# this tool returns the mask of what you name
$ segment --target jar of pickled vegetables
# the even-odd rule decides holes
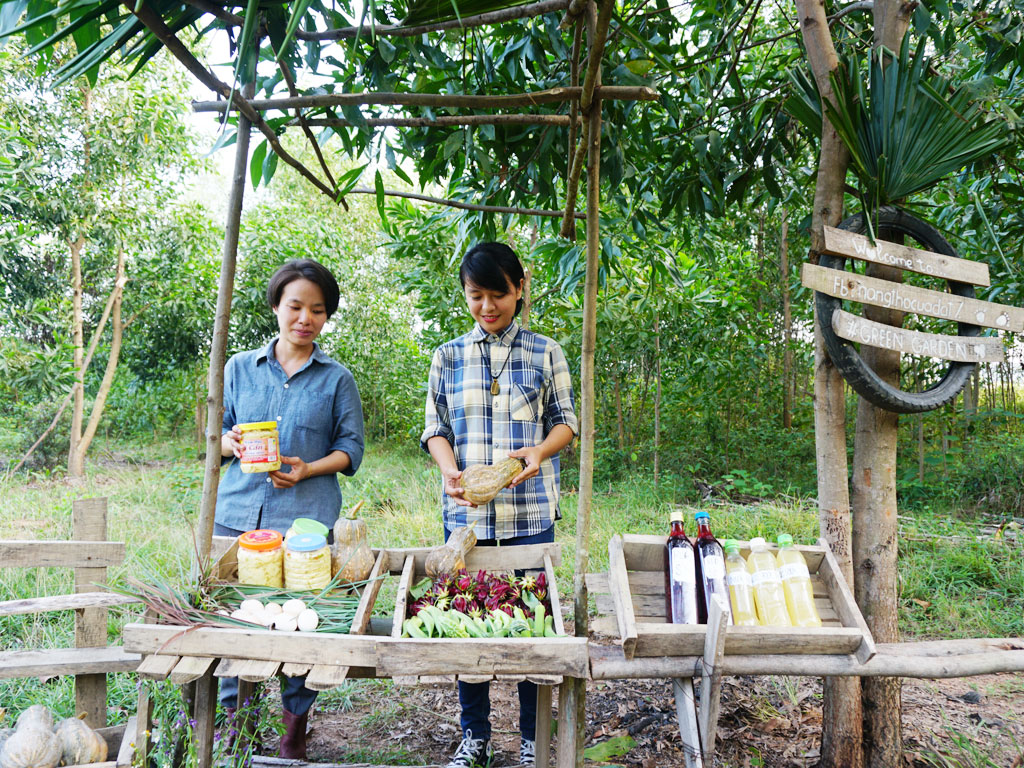
[[[276,421],[265,421],[237,425],[241,435],[241,449],[240,468],[243,473],[269,472],[278,470],[281,466],[279,446],[279,439]]]
[[[325,536],[314,533],[303,533],[291,536],[285,544],[284,571],[286,589],[292,590],[322,590],[331,582],[331,554]]]
[[[319,521],[309,518],[298,517],[294,519],[292,524],[286,532],[284,537],[286,541],[296,534],[311,533],[318,534],[326,538],[329,532],[328,527]]]
[[[239,537],[237,554],[239,583],[278,588],[283,586],[283,575],[284,553],[281,534],[274,530],[261,529],[246,532]]]

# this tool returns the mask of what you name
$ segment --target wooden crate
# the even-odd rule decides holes
[[[562,676],[588,677],[589,661],[586,638],[567,637],[549,638],[438,638],[422,639],[401,637],[402,622],[406,616],[410,588],[426,575],[424,565],[430,549],[389,550],[389,571],[400,575],[391,636],[378,643],[378,673],[403,678],[452,679],[456,676],[467,682],[479,682],[494,678],[527,679],[547,685],[559,683]],[[561,634],[565,632],[554,569],[560,561],[560,548],[552,543],[509,547],[476,547],[466,557],[467,570],[499,572],[513,570],[542,571],[546,573],[555,629]]]
[[[706,626],[669,624],[665,617],[664,555],[665,536],[615,535],[609,543],[608,597],[598,600],[598,612],[613,612],[620,643],[627,659],[636,656],[698,656],[704,653]],[[810,572],[817,608],[822,620],[822,628],[726,627],[725,655],[778,654],[854,654],[863,664],[875,654],[871,634],[840,571],[837,561],[823,538],[816,545],[794,547],[804,555]],[[740,542],[743,557],[749,555],[749,542]]]
[[[361,589],[360,600],[349,634],[308,633],[234,627],[202,628],[146,623],[125,625],[122,633],[126,648],[145,656],[137,671],[141,676],[153,679],[170,679],[179,685],[201,678],[216,664],[216,677],[238,677],[251,683],[266,680],[280,673],[289,676],[306,676],[306,686],[317,691],[336,687],[350,677],[375,677],[377,639],[367,634],[373,608],[389,559],[386,550],[378,550],[369,583]],[[231,582],[237,578],[237,540],[214,537],[214,553],[222,552],[214,565],[214,575]]]

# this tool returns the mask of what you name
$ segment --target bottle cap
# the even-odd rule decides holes
[[[259,529],[243,533],[239,538],[239,546],[245,549],[257,551],[264,551],[273,549],[280,546],[282,542],[282,537],[280,533],[276,531],[267,529]]]
[[[709,520],[709,514],[705,511],[698,511],[694,513],[695,520],[703,519]]]
[[[314,533],[326,537],[329,531],[328,527],[319,521],[309,518],[300,517],[294,519],[291,526],[291,530],[296,534]]]
[[[683,513],[677,510],[670,513],[670,522],[683,522]]]
[[[737,540],[733,539],[725,539],[722,543],[723,548],[727,553],[738,552],[740,548]]]
[[[782,533],[777,536],[777,542],[780,547],[788,547],[793,545],[793,536],[787,533]]]
[[[758,549],[762,549],[766,548],[767,544],[766,540],[762,537],[756,537],[751,539],[749,543],[751,550]]]
[[[289,550],[299,552],[306,552],[315,551],[327,546],[326,537],[315,533],[304,533],[293,536],[288,540],[287,545]]]

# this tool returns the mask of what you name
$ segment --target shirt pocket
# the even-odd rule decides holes
[[[542,400],[542,388],[531,387],[515,382],[513,386],[510,403],[510,416],[513,421],[521,421],[538,422],[540,415],[540,408]]]
[[[304,393],[301,402],[296,409],[294,415],[296,426],[300,429],[327,439],[331,438],[334,428],[332,403],[330,398]]]

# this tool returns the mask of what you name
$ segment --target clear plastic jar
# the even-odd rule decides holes
[[[241,451],[240,468],[243,473],[269,472],[278,470],[281,466],[278,434],[276,421],[261,422],[240,424],[238,428],[241,434]]]
[[[286,532],[284,538],[286,542],[293,536],[298,534],[311,533],[322,535],[326,538],[329,532],[328,527],[319,521],[309,518],[300,517],[294,519],[290,527]]]
[[[285,546],[284,569],[285,585],[288,590],[322,590],[331,582],[331,553],[324,536],[313,533],[295,534],[289,538]]]
[[[284,552],[281,534],[274,530],[260,529],[246,532],[239,537],[239,545],[237,554],[239,583],[278,588],[283,587],[283,574]]]

